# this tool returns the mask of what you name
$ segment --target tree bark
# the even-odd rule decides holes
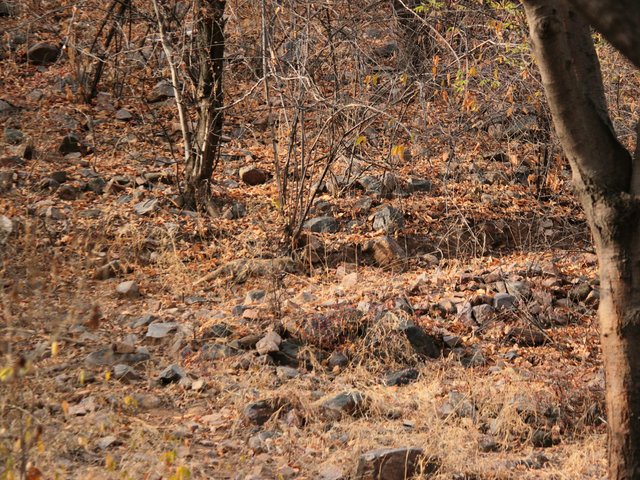
[[[601,341],[606,382],[606,402],[609,434],[608,451],[610,480],[640,480],[640,225],[640,204],[633,182],[634,166],[631,155],[617,139],[611,125],[604,97],[601,73],[589,27],[573,4],[592,3],[611,4],[616,2],[591,2],[579,0],[523,0],[530,28],[532,44],[558,136],[571,166],[578,196],[584,208],[593,236],[600,267],[600,302],[599,313]]]
[[[224,33],[224,18],[225,0],[200,0],[195,4],[196,26],[196,37],[195,42],[198,59],[197,63],[198,77],[196,89],[197,113],[197,123],[192,141],[192,149],[185,166],[185,189],[183,193],[183,205],[188,208],[201,208],[206,206],[209,199],[210,185],[214,164],[219,152],[223,123],[223,75],[225,42]]]

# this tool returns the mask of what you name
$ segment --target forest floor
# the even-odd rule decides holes
[[[396,149],[393,170],[361,167],[352,180],[320,192],[308,217],[321,223],[291,260],[286,254],[268,128],[249,105],[238,105],[226,115],[225,138],[212,187],[217,206],[204,213],[185,211],[177,203],[180,151],[173,97],[149,103],[152,82],[123,97],[103,93],[89,105],[79,101],[69,58],[42,67],[24,60],[27,44],[51,40],[58,33],[44,28],[3,52],[0,58],[0,123],[5,132],[0,148],[0,412],[0,479],[25,471],[30,479],[59,478],[366,479],[356,471],[364,453],[383,448],[421,448],[417,479],[601,479],[606,475],[606,427],[603,409],[604,386],[596,314],[598,299],[597,263],[583,215],[571,193],[570,175],[556,147],[541,177],[540,131],[550,127],[530,124],[526,108],[505,118],[500,131],[482,127],[457,131],[454,149],[450,138],[425,133],[412,139],[411,153]],[[8,45],[25,32],[29,11],[0,19]],[[456,106],[440,95],[431,102],[430,120],[445,122]],[[233,77],[226,98],[239,98],[253,83]],[[269,174],[250,185],[242,167]]]

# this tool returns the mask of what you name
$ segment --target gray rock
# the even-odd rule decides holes
[[[150,359],[149,353],[144,349],[139,348],[135,352],[129,353],[123,353],[115,351],[111,346],[109,346],[91,353],[85,358],[85,363],[89,366],[95,367],[98,366],[105,366],[121,364],[130,365],[146,361]]]
[[[183,369],[179,365],[175,364],[171,364],[162,371],[158,376],[157,380],[160,385],[167,385],[173,383],[180,382],[186,375]]]
[[[256,350],[261,354],[265,354],[274,352],[278,352],[280,349],[280,344],[282,343],[282,339],[279,334],[273,331],[270,331],[261,339],[256,343]]]
[[[295,368],[287,366],[278,366],[276,369],[276,375],[281,378],[287,379],[291,379],[296,378],[300,376],[300,371]]]
[[[246,405],[243,410],[243,415],[249,422],[259,426],[267,422],[282,405],[281,401],[277,399],[272,399],[270,400],[262,400]]]
[[[44,96],[44,91],[40,89],[35,89],[31,91],[26,95],[27,99],[31,101],[36,102],[40,101]]]
[[[154,103],[163,101],[169,98],[175,97],[175,91],[173,86],[170,81],[162,80],[155,85],[148,99],[148,103]]]
[[[575,301],[580,302],[585,301],[591,292],[591,286],[587,282],[583,282],[578,284],[572,288],[569,292],[569,298]]]
[[[405,258],[405,252],[395,239],[389,236],[385,236],[373,239],[365,244],[363,248],[364,252],[371,252],[376,263],[382,267],[389,267],[402,266],[403,261]]]
[[[250,186],[260,185],[266,183],[269,178],[269,174],[266,170],[253,166],[247,166],[239,169],[239,174],[241,181]]]
[[[430,192],[433,188],[433,184],[428,180],[421,178],[417,178],[413,177],[408,180],[408,187],[410,191],[415,192]]]
[[[148,199],[138,203],[134,207],[134,211],[139,215],[146,215],[154,212],[159,209],[159,200],[155,198],[151,198],[153,199]]]
[[[395,372],[394,372],[386,376],[384,383],[388,386],[397,386],[406,385],[418,379],[418,371],[413,368],[409,368]]]
[[[94,279],[99,280],[104,280],[108,279],[113,278],[124,272],[124,269],[119,261],[120,260],[114,260],[104,265],[100,266],[94,273]]]
[[[411,323],[404,325],[402,329],[414,350],[417,354],[423,356],[431,358],[439,358],[441,355],[441,348],[437,338],[427,333],[420,327]]]
[[[223,323],[219,323],[213,325],[206,330],[203,334],[203,338],[207,339],[208,338],[224,338],[228,337],[233,334],[233,330],[227,324]]]
[[[27,57],[29,62],[36,65],[49,65],[57,61],[61,54],[61,49],[57,46],[44,42],[38,42],[27,50]]]
[[[170,334],[175,333],[178,329],[178,323],[174,322],[159,322],[149,324],[146,335],[144,335],[148,338],[152,338],[159,339],[164,338]]]
[[[72,133],[65,136],[62,141],[57,150],[63,155],[74,153],[82,153],[83,147],[79,137],[75,134]]]
[[[236,355],[238,351],[226,345],[214,343],[210,344],[206,344],[202,346],[201,351],[202,358],[206,360],[217,360],[230,357]]]
[[[277,436],[277,433],[272,431],[263,431],[249,438],[247,443],[249,447],[253,450],[257,452],[261,452],[266,450],[268,443],[267,441]]]
[[[405,480],[411,478],[418,473],[433,473],[437,468],[436,462],[430,462],[425,466],[423,461],[424,453],[422,449],[414,447],[408,448],[384,449],[372,450],[360,456],[354,480]]]
[[[5,0],[4,1],[0,1],[0,17],[8,17],[14,15],[15,12],[14,7],[12,4]]]
[[[466,418],[474,418],[476,414],[476,410],[474,406],[464,394],[454,391],[449,392],[448,397],[437,411],[441,418],[446,418],[456,416]]]
[[[366,193],[371,194],[377,196],[381,196],[382,192],[382,181],[378,178],[374,176],[369,175],[361,177],[357,181],[357,185],[364,189]]]
[[[382,230],[386,233],[391,234],[401,229],[405,225],[404,215],[398,210],[390,206],[385,205],[375,213],[373,221],[373,229],[377,231]]]
[[[4,215],[0,215],[0,247],[6,244],[9,237],[13,231],[13,224],[12,220],[8,217]]]
[[[68,175],[66,171],[60,170],[62,171],[55,171],[50,174],[49,177],[54,180],[60,184],[64,184],[68,179]]]
[[[335,350],[337,351],[333,351],[328,360],[328,366],[332,369],[336,367],[343,368],[348,365],[349,361],[348,357],[342,352]]]
[[[494,297],[493,303],[494,307],[498,310],[503,309],[509,309],[514,306],[516,301],[516,297],[510,294],[506,293],[497,293]]]
[[[494,318],[494,314],[495,312],[494,308],[490,305],[486,304],[476,305],[476,306],[472,307],[472,314],[473,318],[478,325],[482,325],[486,322]]]
[[[136,403],[138,407],[143,409],[148,410],[159,408],[162,404],[162,400],[158,396],[151,394],[137,393],[132,396]]]
[[[351,392],[343,392],[323,402],[320,407],[331,417],[337,419],[343,415],[358,416],[362,415],[366,411],[369,401],[362,393],[355,391]]]
[[[17,145],[23,142],[25,138],[24,133],[16,128],[6,127],[4,131],[4,141],[8,144],[13,145]]]
[[[128,382],[135,381],[141,379],[141,376],[137,374],[135,370],[128,365],[124,364],[117,364],[113,366],[114,377],[123,382]]]
[[[112,446],[116,446],[121,444],[122,442],[118,440],[116,436],[111,435],[100,438],[99,441],[98,439],[97,445],[100,449],[105,450]]]
[[[79,197],[80,193],[78,189],[74,185],[65,184],[58,189],[57,194],[60,199],[70,201],[75,200]]]
[[[530,285],[526,282],[522,281],[505,281],[505,284],[507,292],[513,295],[518,298],[529,298],[532,294]]]
[[[120,121],[129,121],[133,118],[133,114],[126,109],[122,109],[118,110],[115,114],[115,118]]]
[[[140,297],[140,293],[138,285],[135,281],[132,280],[128,281],[122,282],[116,286],[116,292],[120,297],[132,299]]]
[[[354,203],[353,209],[356,214],[364,214],[368,213],[371,209],[373,205],[373,199],[367,196],[363,196]]]
[[[242,218],[246,216],[247,212],[246,206],[240,202],[235,202],[224,210],[222,215],[224,219],[232,220]]]
[[[334,233],[338,232],[340,228],[339,224],[335,218],[330,216],[321,216],[323,217],[318,217],[307,220],[304,224],[303,227],[315,233]]]
[[[149,324],[157,318],[154,315],[150,314],[146,314],[136,319],[130,324],[131,328],[138,328],[149,325]]]
[[[247,305],[254,304],[258,303],[265,298],[266,292],[267,291],[260,289],[249,290],[246,295],[244,300],[244,304]]]

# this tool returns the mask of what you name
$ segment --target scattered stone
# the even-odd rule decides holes
[[[373,205],[373,199],[367,196],[363,196],[355,202],[353,206],[353,210],[356,215],[364,214],[368,213],[371,209]]]
[[[586,300],[591,292],[592,291],[591,287],[587,282],[583,282],[578,284],[572,288],[569,292],[569,298],[574,301],[578,302],[582,302]]]
[[[343,392],[325,401],[321,405],[321,407],[329,417],[338,419],[344,415],[359,416],[363,414],[366,410],[369,402],[365,396],[359,392],[355,391],[351,392]]]
[[[317,475],[317,480],[346,480],[346,476],[343,469],[337,465],[333,464],[326,464],[321,466],[318,470]]]
[[[73,185],[66,184],[61,186],[57,191],[58,197],[63,200],[70,201],[76,200],[80,194],[79,190]]]
[[[72,133],[65,136],[62,141],[57,150],[63,155],[67,155],[73,153],[82,153],[83,149],[83,146],[78,135]]]
[[[129,111],[128,110],[123,108],[123,109],[118,110],[115,114],[116,121],[117,120],[126,122],[132,120],[133,118],[133,114]]]
[[[403,228],[405,223],[404,216],[400,211],[391,206],[385,205],[375,213],[373,221],[373,229],[377,231],[382,230],[387,234],[391,234]]]
[[[12,4],[7,1],[2,0],[4,1],[0,1],[0,17],[8,17],[14,15],[14,8]]]
[[[226,345],[214,343],[209,343],[202,346],[201,351],[201,355],[203,359],[208,360],[217,360],[233,356],[237,354],[237,350],[234,349]]]
[[[160,339],[165,337],[172,333],[175,333],[178,329],[178,323],[174,322],[159,322],[149,324],[147,332],[145,336],[148,338]]]
[[[270,331],[260,340],[256,344],[256,350],[261,354],[266,354],[279,351],[281,342],[282,344],[282,338],[275,331]]]
[[[479,450],[486,453],[500,451],[500,446],[493,437],[488,435],[484,435],[486,436],[481,437],[478,443]]]
[[[244,301],[244,305],[248,305],[260,303],[264,299],[266,295],[266,291],[261,289],[256,289],[248,291],[246,295]]]
[[[433,188],[433,184],[428,180],[420,178],[411,177],[408,181],[408,186],[410,191],[415,192],[430,192]]]
[[[455,391],[450,391],[448,397],[438,410],[440,417],[444,419],[454,416],[465,418],[474,418],[476,414],[476,410],[474,406],[465,395]]]
[[[518,298],[530,298],[532,293],[530,285],[527,282],[521,281],[504,281],[507,292],[514,296]]]
[[[140,293],[138,285],[135,281],[132,280],[123,282],[117,285],[116,290],[117,293],[120,297],[132,299],[140,297]]]
[[[287,379],[291,379],[296,378],[300,376],[300,371],[295,368],[287,366],[278,366],[276,369],[276,375],[281,378]]]
[[[516,301],[516,297],[510,294],[506,293],[497,293],[494,297],[493,301],[493,305],[496,310],[506,309],[510,309],[514,306]]]
[[[250,448],[257,452],[261,452],[269,449],[268,448],[269,440],[277,436],[276,432],[270,431],[263,431],[249,438],[247,443]]]
[[[303,227],[315,233],[335,233],[339,231],[340,227],[338,221],[334,217],[330,216],[321,216],[323,217],[318,217],[307,220],[304,224]]]
[[[13,230],[13,224],[12,220],[8,217],[4,215],[0,215],[0,246],[5,245],[7,241]]]
[[[167,385],[173,383],[179,382],[187,376],[180,366],[176,364],[172,364],[164,369],[159,375],[157,380],[160,385]]]
[[[254,348],[259,340],[261,339],[261,336],[255,334],[251,334],[240,338],[231,342],[230,342],[229,346],[236,349],[248,350]]]
[[[94,279],[99,280],[104,280],[108,279],[113,278],[124,272],[124,270],[119,260],[113,260],[102,266],[96,269],[94,275]]]
[[[409,368],[407,369],[401,370],[390,374],[386,376],[385,381],[386,386],[399,386],[406,385],[418,379],[418,371],[414,368]]]
[[[391,267],[402,266],[403,261],[405,258],[405,250],[400,246],[396,240],[389,236],[384,236],[373,239],[365,244],[363,248],[364,252],[372,252],[375,262],[382,267]]]
[[[159,408],[162,404],[162,400],[158,396],[151,394],[135,394],[132,396],[137,405],[137,406],[143,409],[148,410]]]
[[[204,339],[211,338],[224,338],[228,337],[232,335],[233,331],[227,324],[223,323],[219,323],[213,325],[206,330],[202,335]]]
[[[335,350],[333,351],[328,360],[328,366],[332,369],[336,367],[343,368],[347,366],[349,362],[348,358],[343,352]]]
[[[85,358],[85,363],[89,366],[93,367],[102,366],[116,365],[118,364],[131,365],[149,360],[151,355],[144,349],[139,348],[134,352],[120,352],[112,346],[109,346],[101,349],[90,354]]]
[[[116,436],[111,435],[100,438],[97,442],[97,445],[100,449],[105,450],[112,446],[116,446],[121,444],[122,442],[118,440]]]
[[[531,328],[514,327],[507,333],[507,338],[521,346],[526,346],[533,347],[542,345],[546,343],[547,339],[545,335],[540,330]]]
[[[419,448],[412,447],[408,448],[384,449],[372,450],[360,456],[354,480],[404,480],[412,477],[418,473],[433,473],[437,468],[437,463],[432,461],[424,465],[424,451]]]
[[[259,185],[266,183],[269,178],[269,174],[266,170],[253,166],[247,166],[239,169],[239,174],[241,181],[250,186],[254,186]]]
[[[170,81],[164,80],[160,80],[154,87],[148,99],[148,103],[155,103],[163,101],[169,98],[175,97],[175,91],[173,86]]]
[[[68,409],[68,414],[71,416],[83,416],[93,412],[97,409],[97,405],[94,397],[92,395],[81,400],[78,404],[69,406]]]
[[[126,383],[133,381],[140,380],[141,376],[137,374],[135,370],[128,365],[124,364],[117,364],[113,366],[114,377],[119,380]]]
[[[8,144],[13,145],[17,145],[23,142],[25,138],[24,133],[16,128],[6,127],[4,131],[4,141]]]
[[[248,404],[243,410],[243,416],[251,423],[260,426],[267,422],[275,412],[283,406],[283,402],[278,399],[271,399],[269,400],[262,400]]]
[[[148,199],[138,203],[133,207],[135,212],[139,215],[146,215],[154,212],[159,209],[159,201],[156,197],[151,199]]]
[[[222,214],[223,218],[228,220],[232,220],[242,218],[246,216],[247,212],[246,206],[240,202],[235,202],[226,208],[225,209]]]
[[[494,308],[490,305],[486,304],[483,304],[472,307],[472,314],[473,318],[478,325],[482,325],[487,322],[494,318],[494,314],[495,312]]]
[[[44,42],[38,42],[27,50],[27,57],[29,62],[36,65],[49,65],[57,61],[61,54],[61,49],[57,46]]]
[[[417,354],[423,356],[431,358],[439,358],[441,355],[441,348],[439,345],[439,341],[433,336],[427,333],[420,327],[411,323],[406,324],[402,329],[414,350]]]
[[[139,328],[145,326],[146,326],[156,319],[155,315],[150,314],[146,314],[136,319],[130,324],[131,328]]]

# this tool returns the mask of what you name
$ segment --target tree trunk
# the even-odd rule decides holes
[[[221,141],[223,122],[223,90],[222,86],[225,44],[223,16],[226,0],[201,0],[195,4],[196,26],[196,43],[198,77],[196,90],[197,112],[197,123],[192,142],[192,150],[185,165],[185,189],[183,193],[183,205],[188,208],[205,208],[209,199],[209,188],[215,161],[218,155]]]
[[[632,157],[616,137],[608,113],[600,69],[589,26],[575,4],[599,4],[601,9],[610,4],[615,12],[616,2],[581,0],[523,0],[530,29],[531,40],[558,136],[571,166],[576,189],[586,214],[594,240],[600,268],[600,301],[599,314],[602,352],[606,383],[606,401],[609,435],[608,453],[609,463],[609,479],[614,480],[640,480],[640,192],[640,160]],[[610,27],[610,19],[603,17],[602,30]],[[620,23],[623,30],[635,22]],[[617,40],[625,35],[616,32]],[[631,36],[638,37],[634,30]]]
[[[601,296],[599,310],[601,341],[606,382],[606,401],[609,436],[608,444],[609,478],[613,480],[623,480],[640,479],[640,238],[638,226],[638,202],[625,193],[612,200],[598,199],[587,209],[599,259]]]
[[[425,23],[426,19],[423,13],[418,14],[413,10],[422,3],[417,0],[391,0],[392,9],[397,22],[398,34],[398,64],[401,69],[405,69],[414,74],[423,73],[425,62],[429,60],[433,54],[434,46]]]

